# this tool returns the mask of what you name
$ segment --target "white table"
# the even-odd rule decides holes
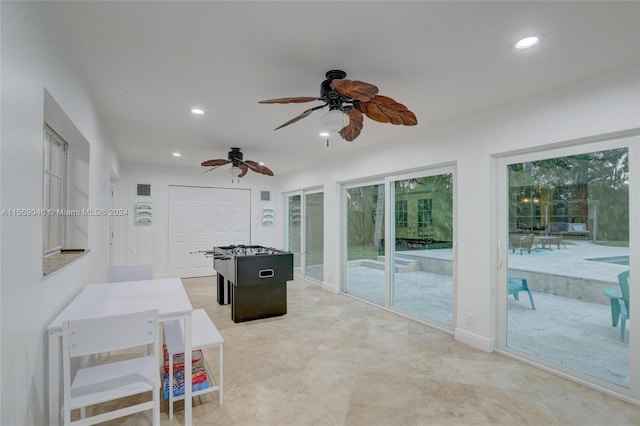
[[[100,317],[154,309],[158,309],[160,321],[182,319],[184,326],[184,343],[185,365],[191,365],[192,346],[191,341],[191,316],[193,309],[180,278],[93,284],[86,286],[47,327],[49,338],[49,426],[59,425],[60,420],[61,348],[62,322],[68,320]],[[185,425],[191,426],[192,420],[192,386],[185,386]],[[191,383],[191,369],[187,368],[185,372],[185,383]]]

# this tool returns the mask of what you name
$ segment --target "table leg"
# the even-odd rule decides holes
[[[223,403],[223,346],[222,343],[219,347],[219,388],[220,386],[219,395],[219,404],[222,405]]]
[[[168,353],[168,357],[169,357],[168,361],[169,367],[168,378],[167,378],[169,393],[169,419],[173,419],[174,389],[173,391],[174,383],[174,364],[173,366],[174,354],[172,353]]]
[[[192,316],[190,312],[185,318],[184,323],[184,341],[185,345],[184,352],[185,394],[184,404],[185,410],[185,426],[192,426],[192,386],[193,388],[192,379]]]

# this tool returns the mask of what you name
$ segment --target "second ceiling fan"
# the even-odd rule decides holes
[[[362,81],[345,79],[346,73],[340,70],[334,70],[326,72],[326,79],[322,82],[319,97],[293,97],[264,100],[258,102],[266,104],[278,103],[282,104],[291,103],[302,103],[321,100],[324,104],[306,110],[297,116],[276,128],[277,130],[296,122],[306,117],[316,110],[329,106],[329,112],[323,116],[322,120],[324,125],[334,132],[339,133],[342,138],[348,141],[352,141],[360,135],[363,125],[363,114],[375,121],[392,124],[412,126],[417,124],[417,117],[407,107],[386,96],[378,95],[378,88],[374,85]]]
[[[214,159],[202,162],[201,166],[206,167],[210,167],[209,171],[223,165],[230,164],[232,165],[230,172],[234,178],[240,178],[246,175],[249,170],[269,176],[274,176],[274,173],[267,167],[263,164],[250,160],[243,160],[243,154],[240,148],[232,147],[228,154],[227,159]]]

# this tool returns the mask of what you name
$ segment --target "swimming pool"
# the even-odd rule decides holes
[[[629,264],[629,256],[627,255],[625,256],[618,256],[608,257],[598,258],[594,258],[584,259],[590,261],[591,261],[608,263],[620,265],[624,265],[628,266]]]

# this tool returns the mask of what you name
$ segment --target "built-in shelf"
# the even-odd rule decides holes
[[[264,208],[262,211],[262,216],[261,221],[262,225],[269,226],[274,225],[275,223],[275,210],[272,208]]]
[[[153,212],[153,207],[151,202],[138,202],[135,206],[135,221],[140,224],[149,224],[152,222]]]

